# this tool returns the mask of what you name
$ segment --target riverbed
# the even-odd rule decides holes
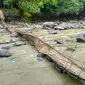
[[[29,46],[31,45],[26,42],[26,45],[16,46],[11,47],[10,50],[12,52],[12,56],[7,58],[0,58],[0,85],[85,85],[85,84],[77,79],[74,78],[69,75],[61,73],[58,73],[54,68],[54,64],[53,62],[49,62],[47,59],[43,58],[39,59],[37,56],[38,52],[33,48],[35,47]],[[43,33],[47,35],[48,36],[49,34],[51,38],[55,37],[56,39],[63,36],[67,36],[71,38],[75,41],[76,37],[77,34],[81,32],[84,32],[85,30],[85,29],[72,29],[71,31],[70,29],[68,33],[68,30],[58,30],[57,33],[59,33],[55,35],[51,35],[47,32],[49,31],[41,30],[34,30],[32,33],[36,35],[37,34],[42,35]],[[84,56],[85,52],[84,48],[85,44],[84,43],[82,44],[77,43],[78,44],[78,48],[75,49],[78,51],[74,51],[76,52],[72,55],[84,62],[85,60]],[[4,40],[11,38],[9,37],[10,33],[8,36],[8,38],[5,34],[0,36],[0,40],[6,39]],[[69,42],[68,46],[73,47],[71,46],[75,47],[75,43],[70,44]],[[57,46],[63,47],[67,47],[67,44],[61,44],[63,45],[59,45]],[[45,39],[49,39],[49,37],[45,37],[47,38],[43,38]],[[3,39],[1,38],[4,37]],[[66,53],[65,55],[67,55]]]

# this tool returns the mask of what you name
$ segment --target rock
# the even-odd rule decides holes
[[[38,53],[37,56],[37,60],[39,61],[43,61],[43,54],[42,53]]]
[[[4,43],[2,44],[8,44],[12,42],[10,40],[6,40],[2,42]]]
[[[76,38],[77,42],[85,42],[85,33],[81,33],[77,35]]]
[[[54,67],[57,72],[62,73],[63,73],[63,69],[59,66],[56,64],[54,64]]]
[[[58,43],[56,44],[64,44],[65,42],[65,40],[58,39],[60,40],[56,40],[54,41]]]
[[[70,51],[74,51],[76,50],[72,48],[68,48],[65,50]]]
[[[11,37],[18,37],[17,33],[13,32],[11,35]]]
[[[39,53],[38,52],[37,57],[43,57],[43,54],[41,53]]]
[[[1,48],[3,49],[7,49],[8,50],[12,47],[10,46],[5,46],[3,47]]]
[[[45,27],[46,30],[50,30],[52,28],[48,27]]]
[[[53,41],[58,43],[56,44],[62,44],[71,42],[71,44],[73,40],[69,39],[71,38],[65,37],[61,37],[63,38],[60,38],[56,40]]]
[[[18,41],[21,41],[21,38],[11,38],[10,42],[11,40],[11,43],[14,43]]]
[[[19,42],[15,42],[15,44],[13,45],[18,46],[26,45],[26,42],[18,41]]]
[[[0,29],[3,29],[3,25],[0,24]]]
[[[0,29],[0,33],[7,33],[5,29]]]
[[[43,57],[37,57],[38,62],[39,61],[43,61],[44,60]]]
[[[0,44],[3,44],[3,42],[4,41],[0,40]]]
[[[54,26],[54,29],[57,30],[63,30],[65,29],[61,26]]]
[[[6,40],[4,41],[0,40],[0,44],[9,44],[10,42],[10,40]]]
[[[54,22],[47,22],[43,23],[43,29],[46,29],[47,27],[52,28],[54,24]]]
[[[60,24],[54,23],[53,27],[58,26]]]
[[[10,57],[12,55],[11,51],[10,53],[7,49],[0,49],[0,55],[1,59],[3,57]]]
[[[33,28],[36,29],[42,29],[42,25],[34,24],[33,23]]]
[[[49,34],[57,34],[57,31],[53,29],[51,29],[47,32],[49,32]]]
[[[11,43],[15,43],[17,41],[14,39],[15,38],[11,39]]]
[[[83,21],[78,22],[81,24],[85,24],[85,22]]]
[[[66,29],[70,29],[73,24],[66,22],[62,22],[60,25],[56,26],[54,26],[54,29],[62,30]]]
[[[82,24],[81,28],[85,28],[84,24],[83,26]]]

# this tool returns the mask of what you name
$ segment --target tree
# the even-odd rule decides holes
[[[9,6],[12,4],[13,4],[13,7],[9,7],[12,8],[16,8],[18,11],[19,9],[19,11],[21,18],[22,19],[27,21],[28,20],[29,21],[30,16],[31,18],[31,13],[38,13],[43,12],[47,13],[45,12],[60,14],[78,14],[85,10],[85,0],[68,0],[70,1],[66,0],[4,0],[4,3]]]
[[[39,0],[30,0],[32,1],[28,0],[4,0],[4,3],[9,6],[11,4],[13,4],[13,7],[11,8],[17,8],[15,9],[19,10],[19,14],[20,14],[22,20],[26,21],[30,21],[29,17],[30,18],[31,17],[31,13],[41,12],[40,11],[40,7],[44,4]]]
[[[80,1],[82,0],[68,0],[70,1],[66,0],[59,0],[58,3],[58,5],[56,9],[56,12],[60,13],[69,14],[67,13],[71,14],[76,13],[77,14],[84,9],[84,3],[85,1],[84,0]]]

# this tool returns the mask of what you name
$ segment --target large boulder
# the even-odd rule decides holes
[[[64,27],[62,26],[54,26],[54,29],[57,30],[64,30]]]
[[[62,22],[62,23],[53,27],[53,28],[57,30],[61,30],[73,28],[74,27],[74,24],[73,24],[66,22]],[[72,27],[72,26],[73,26],[73,27]]]
[[[77,42],[85,42],[85,33],[81,33],[77,35],[76,38]]]
[[[54,24],[54,22],[47,22],[43,23],[43,29],[53,28]]]
[[[0,49],[0,55],[1,59],[3,57],[9,57],[13,54],[11,52],[6,49]]]

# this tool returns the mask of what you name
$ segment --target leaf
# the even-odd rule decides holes
[[[52,0],[52,5],[56,5],[57,4],[57,0]]]

